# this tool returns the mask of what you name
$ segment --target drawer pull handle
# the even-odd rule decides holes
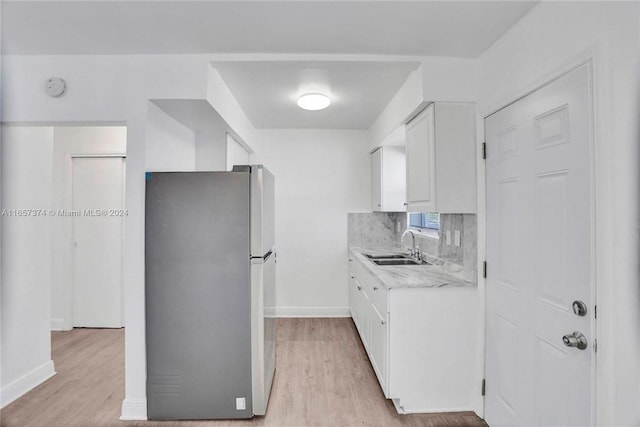
[[[374,286],[373,289],[374,291],[378,290],[378,287]]]
[[[359,291],[363,289],[362,288],[361,286],[357,286],[357,288]]]
[[[381,325],[385,325],[386,322],[383,320],[381,320]]]

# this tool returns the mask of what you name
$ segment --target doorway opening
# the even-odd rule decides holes
[[[65,126],[54,128],[52,187],[52,201],[56,214],[52,219],[53,274],[52,279],[52,330],[69,330],[74,327],[119,328],[124,326],[122,285],[123,281],[123,226],[127,213],[124,203],[125,188],[126,126]]]

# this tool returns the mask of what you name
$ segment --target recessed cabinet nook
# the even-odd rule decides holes
[[[409,121],[406,126],[406,147],[407,211],[412,212],[466,213],[476,213],[476,161],[475,134],[475,105],[470,103],[435,102],[430,104],[421,112]]]
[[[394,212],[405,211],[406,189],[405,154],[405,147],[397,146],[382,146],[375,149],[371,154],[372,188],[372,211]]]

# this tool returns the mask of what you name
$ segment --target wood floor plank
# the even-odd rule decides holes
[[[390,401],[385,399],[352,321],[347,318],[325,319],[278,319],[277,346],[278,350],[277,369],[267,414],[250,420],[122,422],[118,420],[124,393],[124,329],[75,329],[70,332],[52,332],[52,353],[58,374],[1,411],[0,418],[1,427],[263,427],[383,427],[400,426],[423,427],[465,427],[486,426],[485,422],[471,412],[458,413],[398,415]]]

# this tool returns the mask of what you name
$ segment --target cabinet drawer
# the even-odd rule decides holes
[[[374,278],[373,277],[359,259],[354,258],[350,263],[350,269],[351,275],[357,277],[359,281],[364,284]]]
[[[388,310],[387,299],[388,291],[380,281],[357,259],[353,259],[350,263],[350,274],[357,279],[370,300],[376,307],[378,311],[386,317]]]
[[[381,284],[376,281],[378,280],[373,280],[370,284],[371,288],[368,293],[373,304],[382,316],[386,319],[388,311],[388,290]]]

